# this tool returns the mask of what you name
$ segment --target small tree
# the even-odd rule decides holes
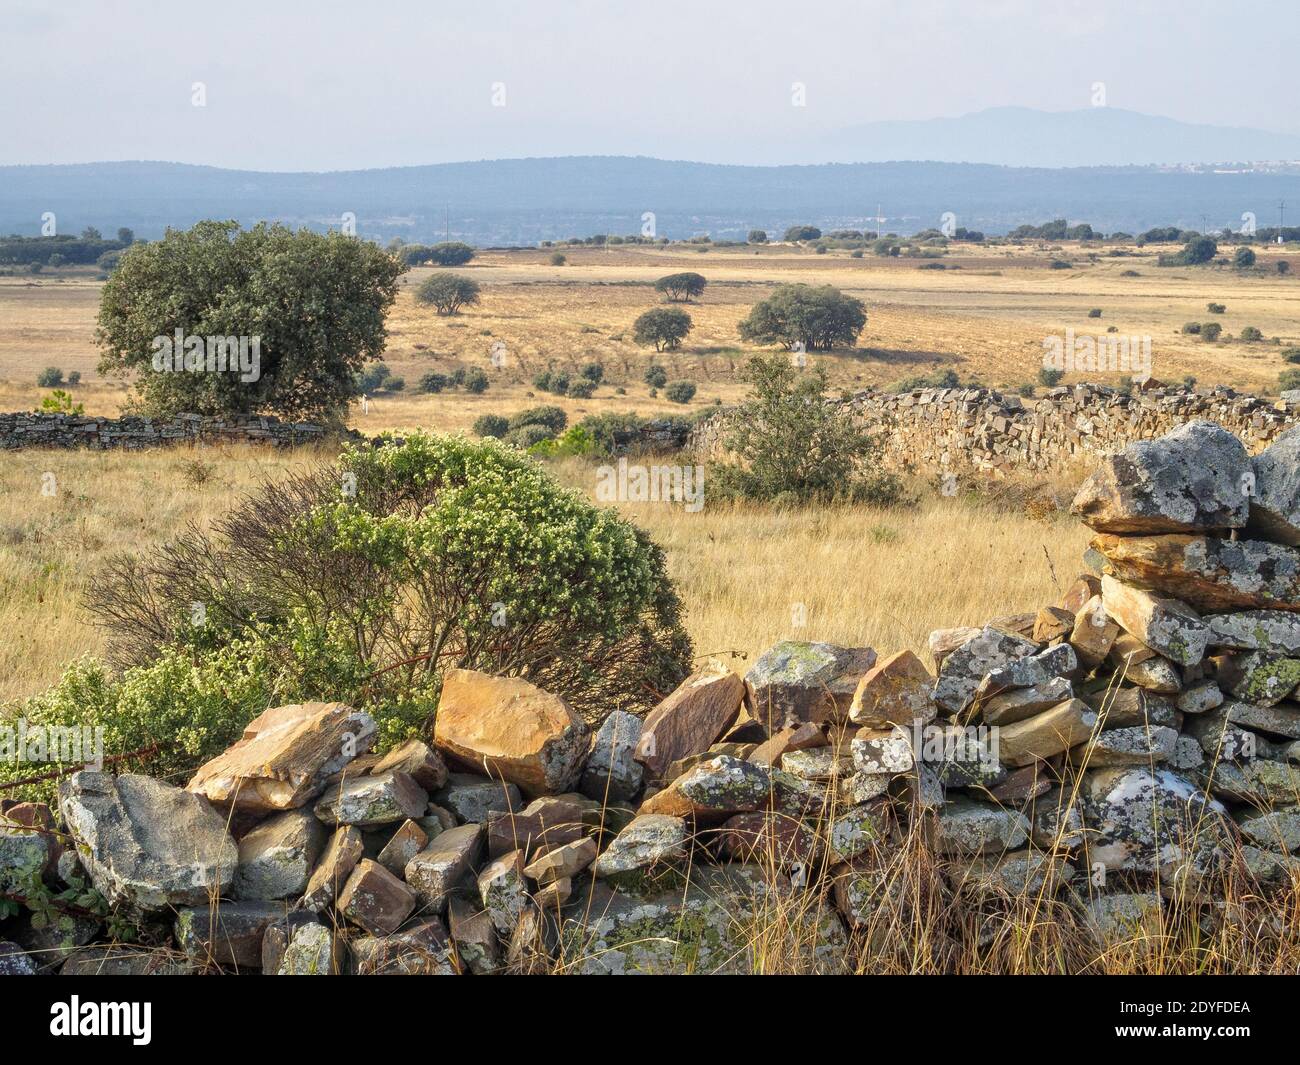
[[[494,414],[485,414],[476,419],[473,425],[473,431],[477,436],[499,438],[504,437],[509,429],[508,419],[503,416]]]
[[[1181,263],[1191,265],[1201,264],[1212,260],[1217,253],[1217,243],[1211,238],[1207,236],[1197,236],[1187,242],[1179,256]]]
[[[785,242],[811,241],[820,239],[822,234],[820,229],[811,225],[797,225],[789,227],[786,231],[783,238]]]
[[[873,435],[860,425],[847,407],[826,402],[827,376],[822,366],[808,371],[797,371],[785,357],[757,355],[749,361],[745,375],[754,390],[729,418],[725,446],[738,462],[719,465],[714,472],[715,489],[722,494],[763,502],[786,501],[802,503],[836,500],[895,502],[901,500],[901,487],[896,479],[878,470],[879,446]]]
[[[1063,370],[1051,367],[1044,366],[1039,368],[1037,374],[1039,383],[1048,388],[1055,387],[1064,376]]]
[[[433,306],[439,316],[450,316],[456,314],[462,306],[475,305],[480,302],[480,287],[476,281],[461,275],[444,272],[435,274],[423,283],[416,292],[416,301],[421,304]]]
[[[768,235],[764,229],[751,229],[747,236],[747,242],[751,244],[766,244],[768,241]]]
[[[646,370],[643,378],[647,384],[654,388],[662,388],[667,384],[668,378],[666,369],[662,366],[658,364],[651,364]]]
[[[422,375],[417,382],[417,391],[424,393],[435,394],[442,392],[449,383],[447,376],[441,373],[430,371]]]
[[[1200,335],[1203,341],[1210,342],[1216,341],[1220,337],[1223,326],[1217,322],[1206,322],[1201,324]]]
[[[672,308],[656,308],[642,314],[635,321],[633,335],[635,342],[641,345],[653,345],[656,351],[670,350],[678,347],[692,329],[692,321],[690,315],[680,309]]]
[[[485,371],[478,367],[471,367],[465,371],[461,380],[461,387],[471,394],[481,394],[489,388],[489,379]]]
[[[1241,269],[1253,267],[1256,263],[1256,254],[1251,248],[1245,247],[1239,247],[1236,251],[1233,258],[1233,263],[1235,267]]]
[[[459,266],[469,262],[474,258],[475,252],[471,246],[461,242],[441,242],[428,249],[426,259],[441,266]]]
[[[56,388],[64,383],[63,373],[62,370],[56,367],[48,367],[39,372],[37,379],[37,386],[45,388]]]
[[[692,400],[696,392],[696,386],[692,381],[680,380],[669,383],[664,390],[664,397],[671,402],[681,404],[687,404]]]
[[[696,272],[681,272],[663,277],[655,282],[654,288],[671,302],[688,301],[702,294],[707,284],[706,278]]]
[[[830,286],[797,285],[779,285],[770,297],[755,305],[747,318],[739,324],[741,338],[756,343],[782,343],[792,350],[800,343],[807,350],[829,350],[838,344],[853,345],[867,322],[865,306],[860,300],[847,296]]]

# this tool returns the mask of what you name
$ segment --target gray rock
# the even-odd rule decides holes
[[[524,871],[524,854],[522,850],[516,850],[493,861],[479,874],[477,883],[481,901],[499,935],[506,939],[510,938],[529,900]]]
[[[1235,819],[1244,837],[1263,848],[1288,853],[1300,852],[1300,808],[1291,806],[1264,812],[1250,809],[1239,811],[1235,814]]]
[[[1290,702],[1283,703],[1273,706],[1264,706],[1240,702],[1227,702],[1222,709],[1229,723],[1244,728],[1290,739],[1300,739],[1300,705]]]
[[[997,853],[1018,848],[1027,841],[1030,827],[1028,819],[1022,813],[956,796],[940,811],[936,823],[934,845],[938,854],[963,856]]]
[[[523,809],[524,804],[517,785],[470,774],[450,773],[446,786],[434,795],[434,802],[453,812],[462,823],[484,824],[491,814],[517,812]]]
[[[1223,873],[1234,841],[1223,805],[1214,799],[1208,799],[1195,783],[1173,771],[1158,766],[1094,770],[1086,773],[1082,791],[1085,822],[1089,830],[1088,852],[1090,865],[1100,864],[1108,873],[1129,872],[1161,875],[1162,888],[1195,891]]]
[[[981,714],[984,722],[990,725],[1008,725],[1032,716],[1072,698],[1073,692],[1071,682],[1064,677],[1054,677],[1041,684],[1010,691],[995,696],[981,704]]]
[[[934,689],[935,703],[950,714],[959,713],[974,697],[983,678],[992,671],[1001,669],[1015,661],[1032,656],[1038,652],[1038,645],[1033,641],[989,626],[947,655],[940,666]]]
[[[1075,874],[1074,867],[1062,857],[1049,852],[1025,850],[1002,855],[982,856],[951,862],[944,873],[954,890],[966,898],[979,902],[997,899],[1034,899],[1053,894],[1059,886],[1069,882]]]
[[[764,653],[743,678],[751,689],[757,714],[762,721],[793,726],[805,721],[846,720],[854,693],[860,680],[875,665],[876,653],[872,648],[848,648],[833,644],[781,641]]]
[[[1100,532],[1131,534],[1182,532],[1245,527],[1251,511],[1250,488],[1253,476],[1247,450],[1234,434],[1208,421],[1192,421],[1156,440],[1133,443],[1118,454],[1107,456],[1076,494],[1071,510],[1089,527]]]
[[[883,844],[888,837],[887,809],[882,802],[862,804],[838,811],[830,823],[827,835],[829,850],[836,860],[846,862],[855,859],[873,847]]]
[[[266,900],[296,897],[303,893],[326,843],[327,830],[309,811],[290,810],[264,821],[241,839],[238,846],[239,863],[232,892],[237,899]]]
[[[221,966],[259,970],[262,962],[262,944],[264,935],[271,924],[286,917],[287,907],[283,904],[253,901],[241,902],[221,902],[213,906],[186,907],[178,911],[174,926],[176,942],[194,964],[204,967],[214,964]]]
[[[664,866],[671,866],[685,859],[688,848],[688,828],[683,818],[651,813],[639,815],[617,835],[604,852],[597,857],[592,868],[594,876],[618,884],[633,885],[644,875]]]
[[[1047,850],[1058,848],[1074,850],[1082,846],[1086,837],[1081,807],[1066,790],[1056,788],[1035,800],[1032,809],[1031,840],[1035,847]]]
[[[403,821],[424,815],[429,799],[428,794],[406,772],[394,771],[383,774],[345,778],[328,787],[315,806],[316,816],[328,825],[348,824],[363,828]]]
[[[449,901],[449,926],[456,954],[464,965],[475,975],[488,975],[501,966],[500,946],[490,915],[475,904],[453,895]]]
[[[911,734],[902,727],[886,730],[860,730],[854,737],[850,745],[852,761],[857,770],[864,773],[893,774],[909,771],[913,767],[915,759],[913,751]]]
[[[1124,679],[1153,693],[1172,695],[1180,693],[1183,687],[1183,680],[1176,665],[1163,657],[1157,656],[1141,662],[1132,663],[1124,668]]]
[[[1209,643],[1213,646],[1242,650],[1254,650],[1287,655],[1300,653],[1300,613],[1278,610],[1252,610],[1211,616],[1206,619],[1210,629]]]
[[[426,848],[410,860],[405,870],[405,882],[416,894],[422,909],[440,913],[445,909],[449,895],[461,880],[471,873],[482,852],[484,835],[483,826],[478,824],[467,824],[444,832],[432,840]]]
[[[360,829],[353,826],[341,826],[332,835],[320,861],[313,871],[304,892],[301,904],[304,909],[322,913],[333,904],[364,852],[364,843]]]
[[[1188,771],[1197,770],[1204,766],[1206,759],[1205,753],[1196,739],[1192,736],[1180,735],[1175,742],[1174,747],[1167,760],[1169,767],[1177,770]]]
[[[806,781],[831,781],[853,772],[854,759],[848,754],[840,752],[828,746],[785,751],[781,757],[780,768]]]
[[[1179,734],[1172,728],[1162,726],[1146,727],[1138,726],[1100,732],[1085,750],[1076,748],[1078,762],[1094,769],[1127,765],[1143,765],[1167,760],[1173,752]]]
[[[341,939],[335,935],[332,929],[318,923],[304,923],[294,929],[275,974],[284,976],[335,975],[342,973],[346,967],[346,954]]]
[[[351,944],[357,975],[456,975],[458,971],[450,940],[443,922],[438,917],[430,917],[409,928],[390,935],[361,937]]]
[[[1296,425],[1280,435],[1262,452],[1251,459],[1254,476],[1253,493],[1250,498],[1249,525],[1254,536],[1292,546],[1300,546],[1300,430]]]
[[[37,975],[38,968],[34,960],[21,949],[17,944],[7,941],[0,940],[0,976],[27,975]]]
[[[1039,652],[1010,662],[1005,665],[991,670],[982,678],[975,695],[982,700],[1010,690],[1040,687],[1052,681],[1074,675],[1079,670],[1079,661],[1075,650],[1069,643],[1062,643]]]
[[[1154,893],[1131,893],[1118,892],[1079,899],[1076,905],[1086,928],[1100,949],[1113,949],[1130,942],[1139,943],[1159,934],[1162,927],[1160,897]]]
[[[212,896],[228,893],[233,881],[239,854],[221,816],[202,797],[147,777],[82,771],[62,782],[58,801],[64,822],[81,852],[83,863],[96,888],[111,902],[143,914],[205,902]]]
[[[1272,706],[1282,701],[1300,685],[1300,658],[1283,657],[1262,652],[1252,652],[1227,656],[1216,660],[1218,681],[1221,687],[1238,699],[1260,706]],[[1299,732],[1291,738],[1300,738]]]
[[[1281,762],[1263,759],[1257,759],[1239,764],[1223,761],[1214,766],[1210,785],[1212,793],[1220,798],[1267,807],[1295,804],[1300,796],[1300,768]]]
[[[1184,713],[1200,714],[1217,708],[1223,704],[1225,698],[1217,683],[1212,680],[1203,680],[1193,685],[1180,695],[1176,702],[1177,709]]]
[[[633,758],[642,733],[642,719],[635,714],[616,710],[607,717],[595,735],[581,780],[580,791],[592,799],[618,801],[631,799],[640,793],[643,783],[644,766]]]
[[[194,963],[177,957],[174,952],[129,946],[95,946],[82,946],[70,955],[60,970],[60,974],[66,976],[130,976],[153,975],[174,976],[189,975],[194,972]]]
[[[49,837],[17,826],[0,825],[0,892],[22,894],[26,883],[31,877],[40,877],[47,866],[49,857]]]

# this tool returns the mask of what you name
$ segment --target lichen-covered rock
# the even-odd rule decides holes
[[[642,737],[643,725],[642,719],[634,714],[616,709],[607,717],[596,734],[584,769],[579,790],[585,795],[597,800],[619,801],[632,799],[640,793],[643,782],[644,767],[635,759],[636,749]]]
[[[206,902],[212,896],[229,892],[238,862],[238,851],[221,815],[202,797],[147,777],[82,771],[65,780],[59,789],[59,810],[96,888],[111,902],[135,912],[147,913]]]
[[[1300,658],[1285,657],[1263,652],[1251,652],[1226,656],[1216,660],[1216,677],[1220,686],[1237,699],[1260,706],[1269,707],[1281,702],[1300,685]],[[1300,731],[1291,736],[1300,739]]]
[[[1191,686],[1178,697],[1176,704],[1178,710],[1184,713],[1198,714],[1215,709],[1222,705],[1225,698],[1218,684],[1213,680],[1202,680]]]
[[[1075,904],[1085,926],[1099,949],[1114,950],[1127,943],[1138,944],[1157,941],[1163,930],[1161,898],[1155,892],[1141,893],[1116,892],[1089,897],[1081,895]]]
[[[1271,445],[1251,460],[1254,480],[1249,500],[1249,529],[1258,538],[1300,547],[1300,430],[1300,426],[1295,426],[1275,438]]]
[[[889,833],[887,802],[880,800],[838,810],[826,830],[828,850],[835,861],[844,862],[852,861],[872,848],[885,842]]]
[[[315,806],[315,814],[323,822],[330,825],[349,824],[364,828],[396,823],[423,815],[428,803],[428,795],[406,772],[394,771],[385,774],[343,778],[328,788]]]
[[[690,676],[647,714],[636,746],[635,757],[652,779],[660,779],[672,764],[684,758],[707,751],[731,726],[739,716],[745,694],[745,684],[735,673],[718,664],[710,664]]]
[[[528,901],[528,894],[525,880],[523,851],[516,850],[493,861],[480,872],[477,883],[482,904],[498,933],[507,939],[511,936]]]
[[[1186,778],[1160,766],[1106,769],[1087,772],[1082,790],[1085,822],[1089,828],[1088,857],[1090,864],[1100,863],[1108,872],[1160,874],[1163,888],[1196,890],[1222,872],[1233,841],[1224,807]]]
[[[27,882],[34,877],[39,878],[47,867],[49,860],[49,836],[25,828],[0,822],[0,893],[23,893]]]
[[[597,858],[592,867],[594,875],[617,886],[634,886],[646,878],[652,878],[663,869],[672,867],[686,858],[688,850],[688,830],[684,818],[652,813],[642,813],[623,829]]]
[[[940,667],[933,694],[938,707],[950,714],[957,714],[973,699],[980,684],[986,674],[1019,659],[1030,657],[1038,652],[1038,645],[1028,639],[988,626],[947,655]]]
[[[456,954],[463,965],[476,975],[487,975],[501,967],[500,948],[496,932],[489,914],[474,903],[452,895],[449,904],[449,926]]]
[[[1082,846],[1087,838],[1080,804],[1072,794],[1058,787],[1036,798],[1032,806],[1031,841],[1035,847],[1045,850],[1059,849],[1074,850]]]
[[[854,767],[860,772],[891,774],[906,772],[913,767],[915,759],[912,735],[902,728],[876,730],[863,729],[856,733],[850,745],[851,755]]]
[[[319,923],[302,923],[293,928],[275,974],[285,976],[337,975],[345,972],[347,953],[341,937],[335,935],[334,931]]]
[[[1206,618],[1210,631],[1209,641],[1212,646],[1238,650],[1256,650],[1275,654],[1292,655],[1300,652],[1300,613],[1278,610],[1249,610],[1215,615]]]
[[[173,929],[177,944],[194,964],[203,967],[215,965],[247,969],[260,969],[262,962],[262,944],[264,935],[271,924],[285,918],[288,911],[284,903],[251,901],[242,901],[182,908],[178,910]]]
[[[854,771],[854,761],[848,753],[829,746],[821,746],[788,751],[781,758],[780,769],[808,781],[833,781]]]
[[[1289,806],[1269,811],[1246,809],[1236,813],[1235,818],[1243,836],[1261,848],[1288,853],[1300,853],[1300,808]]]
[[[574,877],[588,869],[598,854],[598,845],[594,839],[586,838],[551,848],[532,860],[524,869],[525,874],[539,885],[543,887],[557,880]]]
[[[444,832],[431,840],[427,847],[410,860],[405,870],[405,882],[415,892],[422,910],[441,913],[445,909],[451,892],[464,877],[469,874],[479,860],[482,851],[484,830],[481,824],[467,824]]]
[[[800,868],[805,870],[817,859],[818,843],[815,834],[803,821],[784,814],[769,812],[753,812],[738,815],[728,820],[720,831],[720,845],[723,853],[734,861],[755,863],[765,868],[775,868],[787,873]]]
[[[1074,877],[1074,867],[1062,858],[1049,852],[1024,850],[1005,854],[970,858],[950,863],[945,869],[945,876],[954,890],[966,898],[982,902],[994,899],[1033,899],[1049,896]]]
[[[863,676],[876,664],[876,653],[870,648],[848,648],[832,644],[781,641],[761,655],[744,677],[752,693],[754,715],[770,732],[804,722],[845,721],[857,688]]]
[[[1148,648],[1183,666],[1197,665],[1204,657],[1209,637],[1209,627],[1199,615],[1185,604],[1177,600],[1157,596],[1145,590],[1123,583],[1108,575],[1102,575],[1103,604],[1109,617]]]
[[[341,703],[306,703],[269,708],[247,725],[239,741],[220,755],[201,766],[186,787],[216,803],[232,806],[244,813],[265,814],[304,806],[319,794],[328,779],[370,748],[377,729],[370,715]]]
[[[1075,623],[1068,640],[1070,646],[1074,648],[1080,662],[1088,669],[1095,669],[1107,658],[1120,634],[1120,627],[1106,612],[1102,598],[1099,594],[1089,599],[1080,609],[1075,618]]]
[[[447,785],[433,796],[434,802],[452,812],[461,823],[484,824],[492,814],[508,813],[522,810],[524,805],[519,789],[515,784],[471,774],[449,773]]]
[[[1024,814],[962,797],[954,797],[940,811],[935,826],[934,846],[936,853],[947,855],[969,855],[999,853],[1018,848],[1028,840],[1030,824]]]
[[[339,895],[336,908],[345,918],[373,935],[388,935],[396,931],[416,907],[416,894],[404,883],[377,863],[368,859],[362,859],[352,873]]]
[[[1183,681],[1177,666],[1167,659],[1158,656],[1150,659],[1134,663],[1123,670],[1123,679],[1154,693],[1175,695],[1182,691]]]
[[[1106,456],[1078,492],[1070,509],[1090,528],[1107,533],[1143,534],[1245,527],[1250,514],[1251,465],[1246,449],[1234,434],[1210,422],[1194,420],[1160,438],[1131,444],[1118,454]]]
[[[363,854],[364,842],[360,830],[352,825],[338,828],[330,838],[320,862],[316,865],[305,888],[301,904],[304,909],[318,913],[326,910],[332,905]]]
[[[327,830],[309,811],[290,810],[269,818],[244,836],[238,844],[238,867],[233,888],[234,898],[250,900],[267,900],[297,897],[304,892],[326,842]]]
[[[427,917],[411,927],[392,934],[361,937],[352,942],[351,947],[357,975],[457,975],[459,971],[446,928],[438,917]]]
[[[1212,714],[1224,713],[1228,723],[1258,732],[1291,739],[1300,739],[1300,705],[1292,702],[1280,703],[1276,705],[1259,705],[1252,703],[1229,701]],[[1212,716],[1206,714],[1206,720],[1214,720]]]
[[[497,677],[473,670],[453,669],[445,671],[434,729],[435,747],[463,764],[514,784],[530,795],[553,794],[570,790],[577,783],[588,751],[589,730],[564,699],[517,677]]]
[[[1223,760],[1213,767],[1210,786],[1214,795],[1221,798],[1263,807],[1300,803],[1300,768],[1286,763],[1263,759],[1256,759],[1239,764]]]
[[[932,694],[934,679],[912,651],[903,650],[880,661],[863,675],[855,691],[849,712],[850,722],[875,729],[887,729],[894,725],[926,724],[934,719],[936,712]]]
[[[1167,760],[1172,753],[1178,736],[1177,730],[1164,726],[1138,726],[1103,731],[1085,748],[1075,748],[1074,755],[1077,762],[1094,769],[1127,765],[1144,765]]]
[[[1093,544],[1107,559],[1107,572],[1123,581],[1142,584],[1154,592],[1180,600],[1201,613],[1272,608],[1300,609],[1300,550],[1259,540],[1232,540],[1184,534],[1156,536],[1115,536],[1102,534],[1094,538]]]
[[[768,804],[772,796],[772,786],[768,772],[759,766],[726,756],[718,756],[674,781],[642,804],[641,812],[717,822],[738,814],[755,810]]]
[[[159,975],[170,976],[191,975],[194,971],[193,963],[168,950],[153,950],[132,945],[86,945],[72,952],[60,969],[60,974],[66,976],[92,976],[96,975],[127,976]],[[0,957],[0,975],[3,975],[3,961]]]
[[[940,784],[947,787],[989,789],[997,786],[1006,778],[1007,772],[996,751],[997,729],[965,727],[955,725],[928,726],[920,738],[921,747],[918,754],[927,769],[932,771]]]
[[[1047,684],[1051,680],[1075,675],[1080,667],[1077,653],[1069,643],[1062,643],[990,670],[982,679],[976,691],[976,696],[980,701],[1010,690],[1031,688]]]
[[[39,970],[35,960],[30,956],[17,944],[8,941],[0,940],[0,976],[37,975]]]
[[[439,753],[417,738],[412,738],[380,758],[372,769],[372,773],[379,775],[395,771],[405,772],[415,780],[417,784],[427,792],[433,793],[446,785],[448,772],[445,762]]]

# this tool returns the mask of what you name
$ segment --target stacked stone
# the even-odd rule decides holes
[[[1049,389],[1039,398],[1026,398],[985,388],[918,389],[898,394],[867,389],[844,400],[864,424],[876,430],[883,447],[883,462],[892,469],[934,474],[996,473],[1061,471],[1143,440],[1155,439],[1192,420],[1211,420],[1241,438],[1252,452],[1261,449],[1300,419],[1300,394],[1289,394],[1278,400],[1238,393],[1229,387],[1198,388],[1147,381],[1134,393],[1091,383]],[[718,457],[728,430],[725,411],[698,425],[687,445],[705,457]]]
[[[96,450],[139,450],[185,443],[261,443],[284,447],[319,442],[325,435],[324,427],[309,423],[288,423],[271,416],[246,415],[223,418],[184,413],[167,420],[133,416],[111,419],[77,415],[34,412],[0,414],[0,451],[27,448],[84,448]]]

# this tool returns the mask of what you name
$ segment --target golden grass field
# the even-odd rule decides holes
[[[841,250],[821,255],[793,246],[695,251],[624,246],[617,250],[565,249],[567,265],[549,265],[549,250],[485,252],[460,270],[484,286],[482,303],[443,319],[413,301],[414,288],[432,271],[423,267],[408,272],[392,315],[386,363],[407,382],[406,393],[376,396],[367,415],[355,409],[351,423],[367,432],[387,428],[465,429],[481,412],[508,412],[533,402],[531,379],[542,369],[600,360],[610,383],[589,400],[561,400],[571,416],[607,410],[670,411],[683,409],[649,396],[641,375],[652,360],[664,364],[672,378],[691,378],[700,388],[692,406],[733,400],[744,391],[736,372],[756,349],[740,341],[735,326],[776,283],[800,281],[837,286],[867,303],[869,320],[855,351],[815,355],[837,387],[879,386],[952,367],[961,377],[1008,389],[1034,380],[1043,357],[1043,339],[1072,327],[1079,333],[1103,333],[1113,324],[1122,335],[1151,336],[1155,377],[1177,381],[1190,374],[1203,383],[1222,383],[1253,391],[1276,390],[1281,347],[1300,343],[1300,255],[1294,255],[1296,272],[1284,278],[1273,272],[1273,262],[1290,254],[1283,249],[1261,248],[1259,271],[1246,273],[1220,266],[1156,268],[1154,249],[1127,248],[1116,258],[1103,249],[1094,263],[1082,247],[1046,245],[952,251],[945,270],[922,269],[915,259],[850,258]],[[38,370],[49,365],[83,374],[77,398],[94,414],[115,414],[126,397],[121,388],[97,379],[94,331],[100,283],[87,271],[67,271],[63,277],[0,278],[0,410],[32,409],[44,393],[34,385]],[[702,299],[687,306],[696,327],[680,351],[657,355],[632,343],[632,322],[660,300],[649,285],[662,274],[690,269],[711,281]],[[493,385],[480,397],[451,392],[431,397],[412,392],[421,373],[471,365],[487,369]],[[1255,325],[1267,341],[1206,343],[1180,332],[1183,322],[1208,320],[1210,301],[1227,304],[1219,320],[1227,337]],[[504,367],[492,367],[488,351],[495,340],[508,348]],[[1077,265],[1068,271],[1048,268],[1052,258],[1068,258]],[[1119,374],[1090,376],[1113,384]],[[1092,308],[1102,309],[1100,320],[1086,317]]]
[[[866,300],[870,320],[855,352],[816,356],[838,386],[859,387],[949,367],[997,386],[1032,380],[1041,361],[1043,337],[1067,328],[1152,334],[1156,376],[1261,389],[1274,386],[1282,361],[1273,343],[1204,343],[1177,332],[1186,320],[1205,320],[1208,300],[1226,303],[1225,334],[1252,324],[1289,345],[1300,338],[1300,277],[1269,274],[1274,249],[1264,249],[1260,275],[1217,268],[1157,268],[1148,250],[1091,262],[1078,246],[957,251],[944,261],[961,269],[920,270],[916,260],[848,257],[783,246],[755,250],[565,249],[567,265],[551,266],[548,251],[486,252],[462,270],[484,285],[482,304],[448,319],[416,306],[411,293],[429,270],[410,271],[391,317],[387,361],[409,390],[372,398],[368,414],[354,408],[349,423],[365,432],[416,427],[463,432],[483,412],[509,413],[537,402],[559,403],[573,420],[593,411],[683,412],[745,393],[738,372],[750,351],[737,337],[736,324],[773,285],[787,280],[832,284]],[[895,511],[845,509],[784,514],[708,507],[694,515],[668,504],[627,505],[628,512],[664,546],[688,609],[688,625],[700,654],[736,651],[750,657],[786,635],[920,650],[928,630],[1036,607],[1056,597],[1050,564],[1062,582],[1074,573],[1086,537],[1067,518],[1036,522],[1014,511],[985,509],[924,494],[920,507]],[[329,456],[238,448],[134,454],[27,452],[0,454],[0,700],[28,694],[53,681],[66,663],[101,646],[80,609],[80,591],[102,558],[115,551],[141,551],[210,518],[256,481]],[[118,414],[127,396],[121,386],[97,379],[94,328],[100,281],[73,270],[60,278],[0,278],[0,410],[34,409],[44,393],[33,384],[42,366],[82,372],[76,397],[91,414]],[[649,284],[666,272],[695,269],[711,280],[703,299],[688,306],[696,327],[683,350],[655,355],[630,342],[634,317],[659,301]],[[607,381],[589,401],[534,395],[531,378],[549,365],[572,368],[593,359],[604,363]],[[493,383],[482,395],[414,393],[419,374],[470,365],[487,368]],[[649,397],[641,375],[652,360],[699,384],[699,393],[687,408]],[[594,472],[575,465],[563,473],[577,488],[594,492]],[[489,364],[489,346],[498,339],[508,346],[504,367]],[[58,494],[41,496],[41,474],[54,473]],[[1075,260],[1072,271],[1047,268],[1053,256]],[[808,624],[793,630],[794,604],[803,604]]]

